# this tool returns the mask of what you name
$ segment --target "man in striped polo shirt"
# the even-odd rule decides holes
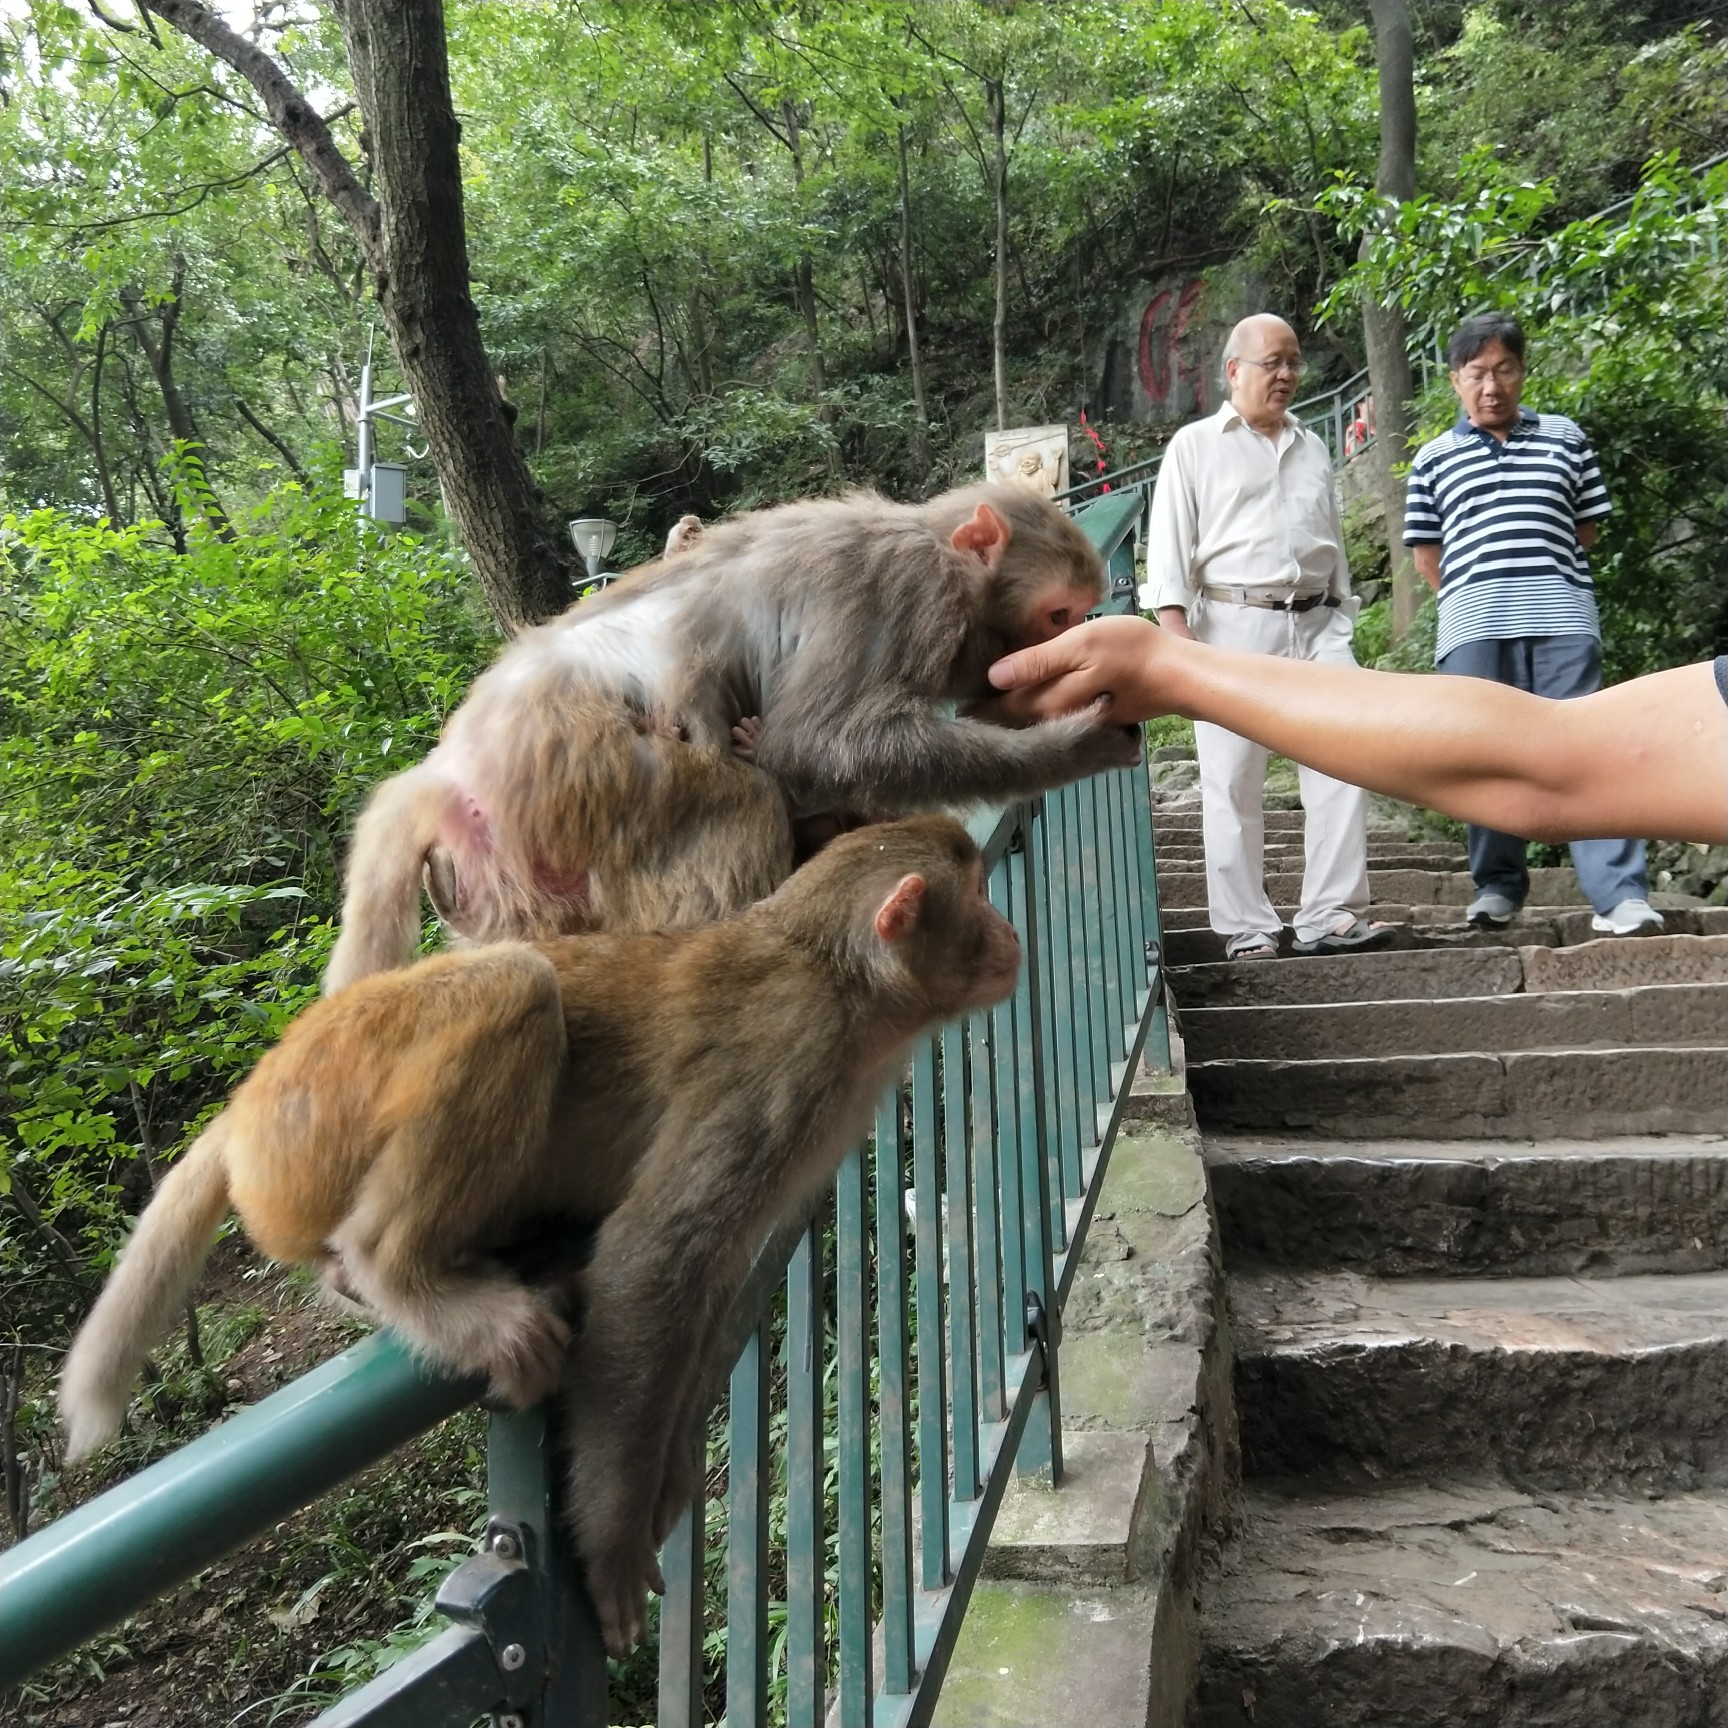
[[[1598,613],[1586,555],[1611,507],[1594,455],[1580,427],[1568,418],[1521,409],[1525,347],[1522,329],[1510,315],[1491,313],[1465,320],[1448,345],[1449,378],[1463,410],[1452,429],[1422,446],[1409,473],[1404,537],[1419,573],[1438,594],[1437,668],[1443,673],[1484,678],[1555,699],[1585,695],[1601,687],[1601,649]],[[1663,919],[1649,904],[1644,844],[1638,839],[1595,839],[1572,842],[1571,855],[1581,886],[1595,909],[1592,929],[1615,936],[1661,931]],[[1525,839],[1473,824],[1468,827],[1468,859],[1476,892],[1467,915],[1477,925],[1505,926],[1521,907],[1529,887]]]

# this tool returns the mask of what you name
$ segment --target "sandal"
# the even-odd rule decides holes
[[[1256,960],[1277,958],[1277,948],[1275,940],[1269,936],[1253,933],[1230,938],[1226,945],[1225,957],[1228,961],[1241,959]]]
[[[1394,925],[1383,922],[1371,923],[1357,915],[1345,923],[1312,939],[1296,939],[1293,944],[1293,952],[1302,955],[1339,954],[1378,948],[1391,941],[1394,934]]]

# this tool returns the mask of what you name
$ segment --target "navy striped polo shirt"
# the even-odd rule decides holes
[[[1576,538],[1576,524],[1606,516],[1612,509],[1595,457],[1581,428],[1567,417],[1524,410],[1504,442],[1461,417],[1451,429],[1421,447],[1410,469],[1403,537],[1405,544],[1442,543],[1436,659],[1472,639],[1599,633],[1599,618],[1587,560]]]

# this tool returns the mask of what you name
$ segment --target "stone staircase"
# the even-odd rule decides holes
[[[1200,1603],[1198,1679],[1186,1716],[1206,1728],[1348,1728],[1728,1724],[1728,1051],[1728,910],[1670,899],[1665,937],[1594,940],[1570,870],[1535,871],[1530,905],[1507,932],[1476,932],[1462,922],[1470,883],[1455,847],[1382,831],[1370,844],[1376,915],[1404,920],[1396,950],[1335,957],[1227,963],[1205,923],[1198,812],[1175,806],[1157,821],[1166,951],[1222,1252],[1243,1475],[1240,1505]],[[1268,812],[1268,877],[1275,902],[1288,908],[1300,883],[1300,814]]]

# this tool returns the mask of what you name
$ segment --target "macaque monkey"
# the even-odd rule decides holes
[[[944,710],[989,695],[986,668],[1007,650],[1047,640],[1078,621],[1104,594],[1104,570],[1089,540],[1057,507],[1016,487],[984,484],[906,506],[866,493],[776,507],[703,528],[699,540],[520,637],[476,683],[425,761],[380,785],[360,818],[353,841],[340,937],[323,981],[327,992],[413,956],[422,874],[438,912],[458,935],[479,941],[684,927],[730,914],[772,890],[793,866],[792,818],[841,811],[875,819],[935,807],[1026,796],[1137,758],[1138,732],[1110,722],[1103,706],[1015,731]],[[746,761],[733,752],[732,728],[746,716],[760,721]]]
[[[685,513],[669,530],[665,541],[662,558],[669,559],[682,550],[692,549],[704,533],[704,526],[700,518],[692,513]]]
[[[829,1183],[915,1038],[952,1016],[1002,1001],[1017,979],[1019,938],[988,900],[978,849],[952,818],[925,815],[841,836],[765,900],[729,921],[682,933],[576,937],[457,950],[363,980],[302,1014],[163,1181],[65,1362],[59,1396],[73,1460],[116,1433],[141,1361],[187,1298],[224,1214],[235,1209],[259,1250],[278,1260],[322,1266],[333,1285],[365,1302],[432,1362],[486,1377],[494,1397],[525,1406],[566,1378],[571,1464],[570,1514],[608,1648],[619,1655],[643,1634],[646,1589],[661,1587],[655,1554],[697,1485],[688,1446],[721,1323],[761,1242]],[[498,1256],[549,1219],[601,1220],[582,1288],[585,1318],[566,1370],[569,1329],[556,1288],[524,1284]]]

